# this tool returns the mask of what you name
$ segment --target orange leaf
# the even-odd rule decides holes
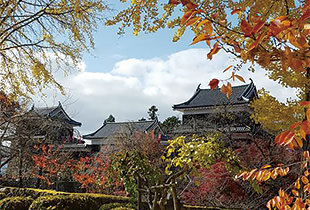
[[[199,23],[196,27],[197,28],[201,27],[202,26],[206,23],[210,21],[207,19],[205,19],[200,22]]]
[[[303,121],[301,124],[300,129],[300,133],[303,139],[306,139],[306,135],[309,135],[310,133],[310,122],[308,121]]]
[[[232,76],[230,77],[234,80],[232,81],[235,81],[235,76],[234,72],[232,72]]]
[[[202,18],[199,17],[195,17],[188,19],[188,21],[186,22],[186,26],[193,25],[194,24]]]
[[[283,141],[283,145],[285,146],[291,143],[294,138],[295,134],[296,133],[289,132],[285,137]]]
[[[280,144],[278,145],[282,145],[286,136],[291,132],[287,130],[285,131],[279,135],[275,138],[275,143]]]
[[[295,122],[295,123],[291,125],[291,129],[293,130],[297,128],[299,125],[300,127],[301,122]]]
[[[299,137],[295,136],[294,140],[295,140],[300,148],[304,147],[303,146],[303,143],[301,139]]]
[[[297,191],[293,189],[292,192],[292,193],[294,196],[298,196],[299,195],[298,191]]]
[[[298,178],[294,185],[296,189],[300,189],[301,185],[300,187],[300,179]]]
[[[310,192],[310,184],[306,184],[303,189],[303,192],[307,192],[306,191]]]
[[[217,53],[220,49],[218,46],[220,45],[218,44],[220,43],[216,42],[213,47],[213,49],[211,49],[211,50],[207,55],[208,59],[210,59],[211,60],[213,55]]]
[[[211,35],[213,31],[213,29],[210,21],[209,21],[205,23],[205,28],[204,28],[207,34]]]
[[[302,168],[306,168],[308,163],[306,161],[302,164]]]
[[[218,87],[219,81],[220,80],[213,78],[215,79],[212,79],[209,83],[210,88],[213,90]]]
[[[302,179],[301,179],[304,184],[308,184],[309,182],[309,180],[304,176],[302,176]]]
[[[271,173],[271,177],[274,181],[276,179],[278,174],[276,169],[274,169]]]
[[[242,177],[248,173],[248,172],[245,171],[243,172],[238,173],[237,177],[238,179]]]
[[[303,155],[305,158],[305,159],[309,159],[310,156],[309,151],[305,151],[304,150]]]
[[[271,172],[269,170],[265,170],[262,178],[262,181],[267,181],[270,177],[271,176]]]
[[[232,65],[229,66],[223,70],[223,73],[230,69],[230,68],[234,66]]]
[[[192,45],[198,43],[198,42],[210,39],[209,35],[207,34],[201,34],[199,35],[194,38],[192,43],[190,44]]]
[[[227,94],[228,89],[226,85],[223,84],[221,88],[221,92],[225,94]]]
[[[228,88],[227,94],[227,98],[230,99],[232,92],[232,88],[231,83],[227,82],[227,90]]]
[[[309,121],[310,121],[310,108],[307,108],[306,113],[306,120]]]
[[[265,165],[264,165],[260,168],[262,169],[266,169],[271,167],[271,165],[267,164]]]
[[[183,25],[186,23],[189,18],[194,16],[196,13],[196,11],[194,10],[190,10],[186,12],[181,19],[180,24]]]
[[[249,46],[248,51],[250,51],[255,48],[257,47],[260,42],[265,36],[267,34],[263,33],[261,34],[260,34],[254,42]]]
[[[245,82],[245,80],[243,79],[244,78],[238,75],[235,75],[236,78],[242,82],[246,83]]]
[[[185,5],[188,9],[194,9],[198,7],[200,5],[190,2]]]

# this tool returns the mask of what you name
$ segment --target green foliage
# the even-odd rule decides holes
[[[33,201],[33,199],[28,197],[9,197],[2,199],[0,202],[0,209],[3,210],[28,210],[30,206]]]
[[[4,187],[6,188],[1,188],[1,193],[4,193],[6,196],[11,197],[19,196],[26,197],[30,197],[34,199],[39,198],[37,197],[43,196],[54,195],[62,193],[63,192],[58,192],[51,190],[44,190],[28,188],[20,188],[8,187]]]
[[[150,186],[154,185],[159,182],[163,180],[164,176],[162,172],[159,167],[152,163],[145,155],[138,151],[133,150],[133,151],[119,153],[114,163],[113,167],[118,170],[119,174],[119,178],[123,180],[124,185],[125,189],[131,196],[135,196],[137,191],[136,186],[136,179],[138,174],[148,180]]]
[[[38,210],[36,209],[45,210],[51,209],[56,210],[83,210],[87,209],[90,210],[94,210],[98,209],[99,205],[96,203],[95,199],[89,196],[79,195],[55,195],[53,196],[45,196],[37,198],[31,205],[29,209],[30,210]]]
[[[175,116],[173,116],[166,118],[163,122],[162,124],[161,122],[161,127],[166,134],[170,132],[175,128],[181,124],[181,122],[179,118]]]
[[[195,135],[189,138],[184,136],[182,136],[169,140],[169,144],[167,147],[167,152],[166,156],[161,157],[166,161],[167,164],[165,172],[168,174],[171,174],[174,167],[179,167],[181,168],[188,167],[192,169],[192,173],[196,172],[196,166],[208,168],[212,165],[219,161],[223,161],[227,163],[232,163],[238,161],[236,154],[229,148],[225,147],[225,143],[224,140],[220,140],[219,134],[208,134],[210,135],[200,137]],[[231,164],[227,164],[228,169],[232,172]]]
[[[117,208],[130,209],[134,209],[134,206],[130,204],[118,203],[107,203],[109,204],[105,204],[101,206],[99,210],[108,210]]]
[[[38,1],[1,1],[1,6],[0,10],[1,16],[0,55],[1,75],[0,88],[18,96],[28,96],[44,89],[49,86],[56,87],[62,91],[62,87],[55,79],[53,75],[54,71],[52,66],[55,64],[57,69],[62,69],[66,75],[71,69],[71,67],[76,66],[80,61],[83,51],[94,47],[93,34],[97,26],[98,20],[103,18],[102,13],[107,7],[102,1],[96,0],[78,0],[62,1],[40,0]]]
[[[109,116],[104,122],[104,123],[111,122],[115,122],[115,117],[113,115],[109,115]]]
[[[6,187],[0,189],[1,193],[0,195],[3,194],[7,197],[16,197],[14,196],[30,197],[34,199],[41,197],[54,196],[58,195],[67,196],[84,196],[90,197],[96,201],[99,205],[101,205],[105,203],[115,203],[113,202],[125,203],[129,202],[129,198],[125,197],[108,195],[101,194],[87,193],[72,193],[62,192],[50,190],[46,190],[27,188],[22,188]]]
[[[156,111],[157,113],[158,109],[155,105],[153,105],[148,109],[149,119],[151,120],[155,120],[156,116],[157,116]]]

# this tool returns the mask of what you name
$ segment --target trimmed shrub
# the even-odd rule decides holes
[[[99,206],[108,203],[116,203],[114,202],[123,203],[128,203],[130,198],[126,197],[100,194],[90,193],[70,193],[57,191],[49,190],[45,190],[29,188],[23,188],[7,187],[3,187],[5,188],[0,188],[0,194],[3,193],[5,194],[5,197],[13,197],[15,196],[30,197],[34,199],[38,198],[38,197],[54,195],[62,195],[83,196],[88,196],[93,198],[99,205]]]
[[[107,203],[109,204],[105,204],[101,206],[99,210],[104,210],[119,209],[133,210],[135,209],[133,205],[128,203],[129,204],[119,203]]]
[[[0,202],[0,209],[3,210],[28,210],[33,201],[33,199],[28,197],[9,197],[2,199]]]
[[[50,195],[63,194],[63,192],[59,192],[51,190],[44,190],[28,188],[21,188],[9,187],[5,187],[0,189],[0,193],[4,193],[6,196],[7,197],[13,197],[17,196],[26,197],[30,197],[34,199],[35,199],[41,196],[46,196]]]
[[[89,196],[79,195],[55,195],[51,196],[45,196],[37,198],[32,204],[29,209],[30,210],[46,210],[50,209],[57,210],[96,210],[100,207],[99,206],[93,198]]]
[[[0,200],[4,199],[4,198],[8,197],[5,193],[1,193],[0,191]]]

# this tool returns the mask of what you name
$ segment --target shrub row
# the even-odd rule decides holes
[[[57,210],[98,210],[101,205],[105,204],[116,203],[116,202],[120,204],[119,206],[126,206],[129,201],[129,198],[117,196],[104,195],[100,194],[82,193],[71,193],[59,192],[48,190],[42,190],[27,188],[17,188],[7,187],[0,189],[0,209],[7,210],[16,210],[14,209],[22,210],[26,209],[35,210],[39,209],[42,210],[46,210],[50,209]],[[2,200],[2,198],[6,198]]]

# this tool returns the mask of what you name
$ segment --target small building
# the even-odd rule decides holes
[[[83,135],[83,139],[91,146],[97,148],[97,151],[101,151],[105,152],[106,150],[113,151],[117,149],[117,141],[121,141],[130,138],[136,134],[136,132],[141,132],[146,133],[153,132],[156,137],[159,141],[163,133],[160,127],[159,123],[157,119],[150,121],[145,121],[123,122],[105,122],[101,127],[91,134]]]
[[[251,110],[249,105],[253,98],[257,97],[257,90],[252,80],[251,83],[246,85],[236,86],[232,88],[232,96],[228,99],[226,95],[222,93],[219,88],[214,90],[208,89],[202,89],[198,86],[192,97],[188,100],[179,104],[173,105],[174,110],[182,112],[182,125],[172,133],[177,134],[203,134],[207,132],[216,130],[224,132],[248,132],[250,129],[250,114]]]

